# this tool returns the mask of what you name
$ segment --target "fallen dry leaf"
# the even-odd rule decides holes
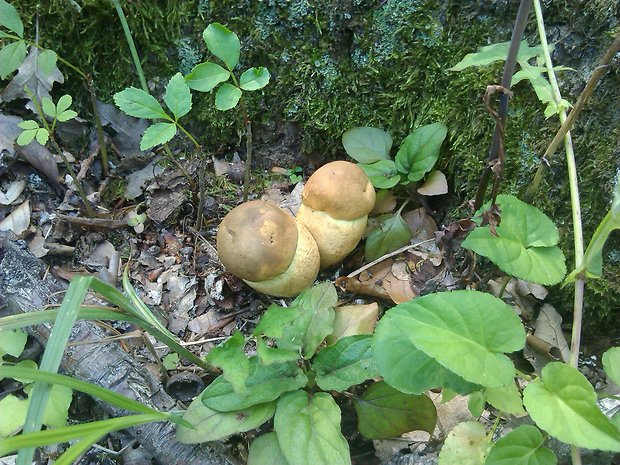
[[[24,158],[28,163],[45,177],[53,188],[57,190],[57,192],[64,192],[60,180],[60,174],[54,157],[50,151],[44,146],[35,141],[25,146],[16,147],[17,154]]]
[[[25,181],[19,180],[20,181],[15,181],[9,184],[7,188],[6,192],[0,191],[0,205],[9,205],[13,203],[19,196],[23,191],[26,185]]]
[[[333,344],[338,340],[346,336],[361,334],[371,334],[374,330],[376,324],[379,311],[379,307],[377,303],[370,304],[348,305],[334,308],[335,316],[332,334],[325,339],[328,344]]]
[[[23,121],[23,119],[16,116],[0,114],[0,154],[4,151],[8,152],[12,156],[15,152],[15,142],[22,130],[17,125]]]
[[[28,245],[30,251],[35,257],[40,258],[48,254],[49,250],[45,246],[45,239],[42,234],[40,230],[38,230],[36,236],[32,239]]]
[[[418,189],[418,193],[422,195],[428,196],[432,196],[441,195],[448,193],[448,186],[446,178],[444,174],[440,171],[436,170],[431,172],[428,176],[423,185]]]
[[[142,136],[148,125],[148,120],[131,117],[122,112],[114,105],[97,101],[96,105],[98,110],[102,125],[111,127],[116,133],[112,138],[112,142],[121,156],[125,157],[143,153],[140,149],[140,143]]]
[[[27,200],[20,205],[10,214],[5,219],[0,222],[0,231],[6,231],[10,230],[14,232],[14,234],[19,235],[29,228],[30,222],[30,217],[31,213],[29,200]]]
[[[435,233],[438,229],[436,224],[432,217],[427,213],[425,207],[421,207],[407,212],[402,215],[403,219],[407,224],[412,234],[411,242],[414,243],[421,242],[435,237]]]
[[[391,212],[394,210],[397,204],[397,198],[388,190],[381,190],[377,192],[376,197],[375,204],[372,211],[371,211],[370,215],[375,216]]]

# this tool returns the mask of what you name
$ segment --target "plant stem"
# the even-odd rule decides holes
[[[144,74],[137,52],[126,18],[118,0],[112,0],[123,29],[125,36],[127,42],[129,47],[134,65],[139,78],[142,89],[143,90],[148,93],[148,89]]]
[[[251,168],[252,160],[252,142],[253,142],[251,122],[245,104],[243,96],[240,99],[240,106],[242,114],[243,124],[245,129],[246,143],[246,163],[244,175],[243,198],[244,202],[248,200]]]
[[[187,181],[192,191],[196,189],[196,184],[194,180],[180,162],[176,158],[170,149],[168,144],[164,144],[163,147],[165,153],[168,160],[176,166]]]
[[[496,160],[500,157],[500,150],[503,150],[503,134],[505,126],[508,107],[508,101],[509,97],[505,92],[500,95],[499,117],[495,127],[487,164],[479,182],[478,189],[476,194],[474,210],[478,210],[484,201],[488,185],[492,172],[492,162]],[[514,26],[509,50],[502,77],[501,85],[506,91],[510,89],[512,77],[514,73],[520,44],[527,22],[532,3],[532,0],[521,0]]]
[[[93,108],[93,116],[97,130],[97,136],[101,155],[102,171],[104,177],[107,177],[109,173],[108,166],[108,156],[106,143],[102,125],[97,106],[97,103],[92,76],[88,75],[86,81],[90,96],[92,108]]]

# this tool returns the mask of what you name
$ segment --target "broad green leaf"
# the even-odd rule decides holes
[[[24,131],[18,136],[18,137],[16,141],[18,145],[23,146],[27,145],[28,144],[33,141],[37,133],[38,129],[29,129]]]
[[[403,392],[413,394],[420,394],[429,389],[443,387],[464,395],[480,388],[474,384],[469,383],[447,369],[413,345],[409,337],[408,330],[400,327],[398,319],[392,319],[385,316],[381,319],[373,338],[372,351],[381,375],[388,384]]]
[[[425,395],[414,395],[402,393],[382,381],[371,385],[364,393],[361,398],[356,398],[354,404],[358,418],[358,431],[368,439],[385,439],[403,434],[407,432],[419,430],[433,433],[437,419],[437,413],[433,401]]]
[[[39,144],[44,145],[46,144],[49,139],[49,134],[46,128],[41,128],[36,131],[35,137]]]
[[[401,178],[399,174],[394,161],[390,160],[380,160],[370,164],[363,163],[358,165],[366,174],[375,188],[380,189],[389,189],[398,184]]]
[[[271,338],[278,339],[283,337],[285,328],[297,320],[298,320],[302,313],[302,309],[298,306],[290,307],[283,307],[273,304],[268,307],[253,332],[254,336],[264,335]],[[298,347],[302,347],[300,343]]]
[[[490,226],[478,227],[471,232],[462,244],[462,246],[488,258],[503,271],[515,277],[545,285],[555,284],[561,281],[566,272],[566,268],[563,254],[557,246],[558,240],[558,232],[556,227],[546,215],[536,208],[521,201],[512,195],[497,195],[497,202],[501,211],[501,224],[496,227],[497,237],[491,234]]]
[[[0,358],[0,380],[6,378],[12,378],[19,382],[23,384],[27,384],[32,382],[33,380],[29,378],[20,377],[20,375],[15,375],[10,372],[15,369],[19,370],[23,369],[32,370],[37,370],[38,366],[36,362],[27,359],[19,362],[14,365],[3,365]],[[7,368],[9,371],[8,375],[6,372]]]
[[[27,49],[25,42],[20,40],[7,45],[0,50],[0,79],[5,79],[16,70],[18,69],[26,57]]]
[[[270,74],[266,67],[261,67],[257,68],[253,67],[244,72],[240,77],[239,83],[242,90],[249,91],[254,91],[262,88],[266,86],[269,82],[270,78]]]
[[[176,438],[179,442],[187,444],[221,440],[231,435],[257,428],[272,417],[275,411],[275,402],[263,403],[241,410],[222,413],[214,410],[204,405],[198,396],[192,402],[182,417],[194,428],[179,426],[176,432]]]
[[[56,107],[52,100],[46,97],[44,97],[41,101],[41,105],[44,113],[48,116],[52,118],[56,117]]]
[[[27,340],[27,334],[20,330],[8,330],[0,329],[0,357],[4,354],[8,354],[14,357],[19,357],[24,350]]]
[[[49,76],[52,72],[56,66],[57,60],[57,55],[54,51],[50,50],[43,50],[39,55],[37,60],[38,66],[41,71],[44,75]],[[60,107],[60,101],[59,104]],[[61,112],[61,110],[58,111]]]
[[[612,380],[615,384],[620,385],[620,347],[612,347],[605,352],[602,357],[602,364],[608,379]]]
[[[176,368],[177,364],[179,361],[179,355],[175,353],[172,353],[168,354],[162,358],[162,363],[166,369],[167,370],[172,370]]]
[[[250,362],[244,351],[245,339],[240,331],[236,331],[233,335],[223,343],[211,350],[208,355],[207,358],[213,365],[222,369],[224,379],[228,381],[236,392],[245,393],[245,383],[249,375],[250,367]]]
[[[485,465],[556,465],[557,459],[553,451],[547,448],[543,447],[545,441],[541,433],[536,427],[529,425],[521,425],[497,441],[492,447],[486,460]]]
[[[580,447],[620,452],[620,432],[600,410],[596,404],[597,396],[592,386],[584,376],[576,369],[560,362],[553,362],[545,366],[541,373],[541,378],[530,383],[525,389],[523,394],[525,407],[533,420],[540,428],[564,442]]]
[[[325,308],[331,308],[335,307],[338,301],[338,296],[334,286],[331,282],[328,281],[319,283],[305,290],[292,302],[291,306],[297,305],[301,306],[304,310],[317,310]]]
[[[189,75],[185,77],[186,82],[190,88],[203,92],[208,92],[215,88],[219,83],[227,81],[230,77],[230,72],[219,65],[211,62],[205,62],[197,65],[193,68]]]
[[[406,176],[409,181],[414,182],[422,179],[425,174],[432,169],[439,157],[441,146],[447,134],[447,127],[441,123],[435,123],[423,126],[416,129],[405,138],[396,155],[395,160],[397,169]]]
[[[18,122],[18,127],[29,130],[30,129],[39,129],[39,126],[37,122],[33,120],[26,120],[19,123]]]
[[[502,412],[515,415],[522,415],[525,413],[520,392],[514,382],[511,382],[510,384],[496,388],[485,388],[487,402]]]
[[[340,431],[341,412],[331,395],[321,392],[310,395],[304,391],[299,390],[284,395],[278,400],[274,422],[274,426],[282,453],[290,465],[328,464],[333,465],[351,465],[348,443]]]
[[[20,399],[13,394],[9,394],[0,400],[0,411],[4,413],[0,417],[0,438],[5,438],[19,432],[24,423],[28,406],[28,399]]]
[[[298,350],[294,351],[282,349],[281,348],[269,347],[262,337],[257,337],[257,354],[261,363],[264,365],[270,365],[276,363],[282,363],[296,360],[300,358],[300,354]]]
[[[379,307],[377,303],[362,305],[351,305],[336,307],[334,308],[335,316],[333,327],[333,332],[326,339],[327,344],[333,344],[343,337],[361,334],[372,334],[376,325],[377,319],[379,312]]]
[[[486,398],[484,392],[480,391],[475,391],[469,395],[468,402],[468,409],[473,417],[480,417],[485,407],[486,402]]]
[[[485,429],[480,423],[473,421],[469,421],[458,424],[448,435],[439,454],[438,465],[484,465],[487,454],[491,445],[486,435]]]
[[[389,160],[390,156],[390,152],[393,142],[392,138],[389,133],[380,129],[371,127],[356,127],[346,131],[342,137],[342,143],[348,155],[359,163],[369,164],[382,160]]]
[[[487,387],[498,387],[506,385],[511,382],[515,374],[515,368],[511,361],[505,354],[523,348],[525,341],[525,332],[519,318],[512,309],[502,301],[488,294],[477,291],[461,290],[427,295],[396,306],[387,312],[378,325],[376,332],[385,345],[385,332],[402,333],[416,347],[448,369],[470,382]],[[381,347],[376,340],[372,352],[379,355],[389,348]],[[382,372],[386,369],[380,364],[379,368]]]
[[[280,448],[278,441],[277,435],[274,431],[269,433],[264,434],[255,439],[249,447],[247,465],[289,465]]]
[[[207,27],[203,33],[203,37],[208,48],[213,54],[224,62],[230,71],[238,64],[240,52],[240,41],[236,34],[224,26],[218,23],[212,23]]]
[[[458,63],[453,67],[448,69],[451,71],[459,71],[472,66],[485,66],[498,61],[503,61],[507,58],[510,42],[506,42],[493,44],[480,48],[478,52],[468,54]],[[525,62],[534,57],[542,54],[542,50],[540,46],[530,47],[525,39],[520,44],[517,60],[520,62]]]
[[[220,87],[216,93],[215,98],[215,105],[218,110],[225,111],[229,110],[233,108],[237,105],[242,94],[242,91],[234,85],[228,83],[224,83]]]
[[[5,27],[11,31],[16,33],[19,37],[23,37],[23,24],[17,11],[13,6],[4,0],[0,0],[0,25]]]
[[[168,123],[160,122],[153,124],[147,128],[142,137],[140,144],[140,149],[144,151],[156,146],[163,144],[171,140],[176,135],[177,127],[174,123]]]
[[[56,106],[57,110],[57,113],[61,113],[64,112],[69,109],[72,103],[72,99],[71,95],[66,94],[62,96],[61,96],[58,101]]]
[[[354,385],[360,384],[379,375],[371,350],[372,336],[368,335],[356,335],[342,338],[335,344],[320,351],[314,360],[312,367],[316,375],[316,384],[325,391],[333,390],[341,392]]]
[[[132,87],[129,87],[114,95],[114,101],[118,108],[129,116],[133,116],[138,118],[153,119],[164,119],[169,120],[171,119],[165,112],[157,100],[152,96],[143,90]]]
[[[393,214],[383,216],[381,222],[378,227],[371,231],[367,238],[365,246],[365,259],[369,262],[374,260],[407,244],[413,235],[407,223],[401,218],[400,210]]]
[[[223,412],[241,410],[260,403],[270,402],[278,398],[283,393],[301,388],[306,384],[307,378],[298,366],[293,362],[269,365],[261,365],[256,357],[251,357],[250,362],[250,374],[245,385],[246,391],[245,396],[236,392],[230,383],[220,376],[204,390],[201,396],[202,402],[208,407]]]
[[[166,91],[164,97],[164,101],[177,120],[188,113],[192,107],[192,98],[190,89],[181,73],[177,73],[171,78],[166,87]]]
[[[63,122],[69,121],[77,116],[77,112],[76,112],[72,110],[67,110],[60,113],[57,116],[58,121]]]
[[[72,400],[72,390],[65,386],[53,385],[51,389],[45,412],[42,423],[48,426],[59,427],[66,425],[68,417],[68,410]]]

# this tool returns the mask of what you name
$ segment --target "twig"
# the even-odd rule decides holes
[[[353,272],[348,275],[347,274],[347,278],[351,278],[356,276],[364,271],[381,262],[389,258],[399,254],[410,249],[412,249],[429,242],[434,242],[435,239],[430,239],[417,243],[408,245],[394,251],[386,254],[365,265]]]
[[[55,213],[55,217],[58,219],[83,226],[96,227],[100,228],[113,229],[119,229],[128,227],[127,221],[121,220],[117,220],[105,218],[88,218],[65,215],[59,213]]]
[[[202,339],[197,341],[185,342],[179,342],[180,345],[184,347],[192,346],[194,345],[198,345],[209,342],[215,342],[225,340],[229,337],[213,337],[215,338],[210,338]],[[155,349],[161,349],[168,348],[168,346],[164,345],[160,346],[155,346]]]

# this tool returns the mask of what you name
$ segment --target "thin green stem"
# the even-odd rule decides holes
[[[108,177],[108,156],[106,143],[103,128],[99,114],[92,76],[88,75],[86,78],[86,82],[90,97],[93,111],[93,116],[97,130],[97,136],[101,155],[102,171],[104,177]]]
[[[178,121],[175,121],[176,126],[187,136],[194,145],[195,149],[199,151],[201,148],[200,144],[197,141],[183,126],[178,123]]]
[[[146,81],[144,74],[130,30],[124,13],[118,0],[112,0],[123,29],[125,36],[127,42],[130,50],[133,62],[141,84],[142,90],[148,93],[148,89]]]

